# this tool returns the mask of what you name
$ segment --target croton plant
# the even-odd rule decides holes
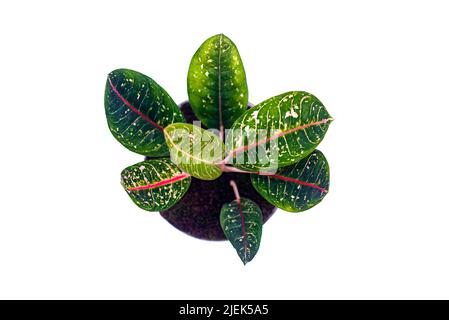
[[[323,139],[332,119],[323,104],[312,94],[302,91],[287,92],[268,99],[254,106],[248,103],[248,90],[244,67],[236,45],[227,37],[221,33],[208,39],[198,48],[191,61],[187,78],[188,101],[178,106],[166,91],[151,78],[141,73],[127,69],[116,69],[107,76],[105,94],[105,108],[108,126],[114,137],[129,150],[145,156],[145,160],[124,169],[121,174],[121,182],[128,195],[137,206],[151,212],[160,211],[162,216],[179,229],[198,238],[212,240],[229,239],[244,264],[252,260],[260,247],[263,223],[274,213],[276,207],[289,212],[300,212],[310,209],[321,201],[329,191],[329,166],[324,154],[315,149]]]

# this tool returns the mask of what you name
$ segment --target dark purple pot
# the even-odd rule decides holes
[[[207,240],[224,240],[226,239],[220,225],[219,219],[221,207],[226,203],[236,200],[234,194],[229,184],[230,180],[234,180],[237,183],[241,197],[245,197],[252,200],[260,206],[265,223],[274,213],[276,208],[259,195],[257,191],[252,187],[249,174],[223,173],[220,178],[212,181],[206,181],[193,178],[191,185],[185,196],[175,205],[171,208],[160,213],[162,217],[179,230],[196,238]],[[184,102],[179,106],[184,115],[187,123],[191,123],[197,120],[188,102]]]

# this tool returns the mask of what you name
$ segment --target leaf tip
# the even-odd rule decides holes
[[[244,254],[239,253],[239,255],[238,253],[239,257],[241,260],[244,266],[246,266],[247,263],[250,262],[250,261],[247,256],[248,255]]]

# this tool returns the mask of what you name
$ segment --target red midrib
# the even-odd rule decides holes
[[[240,199],[238,199],[236,200],[240,215],[241,219],[242,229],[244,246],[244,250],[245,262],[246,264],[247,254],[247,237],[246,230],[245,221],[242,208],[241,205]]]
[[[151,189],[162,186],[166,185],[171,184],[178,181],[186,178],[190,176],[189,174],[185,173],[179,175],[166,180],[160,181],[155,183],[137,187],[127,188],[128,191],[139,191],[144,190]]]
[[[273,174],[275,175],[269,175],[269,177],[271,177],[285,181],[292,182],[297,184],[306,186],[314,188],[319,190],[322,192],[327,193],[328,191],[327,189],[323,188],[312,183],[307,182],[292,178],[280,175],[279,175]]]
[[[108,81],[109,79],[109,83],[112,89],[115,93],[120,99],[126,105],[135,113],[151,124],[162,132],[164,131],[164,128],[155,122],[145,115],[140,111],[136,108],[119,93],[117,89],[113,84],[111,79],[109,76]]]
[[[328,118],[319,121],[306,124],[287,130],[274,135],[269,138],[265,139],[249,145],[237,148],[231,151],[227,157],[225,158],[228,158],[234,155],[239,152],[245,151],[249,149],[257,146],[271,141],[278,138],[296,131],[303,130],[313,126],[321,125],[333,120],[332,118]]]

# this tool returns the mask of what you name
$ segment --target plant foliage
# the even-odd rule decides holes
[[[192,179],[211,180],[219,178],[223,172],[238,172],[251,175],[251,183],[260,195],[278,208],[291,212],[301,212],[316,206],[329,192],[329,165],[323,153],[316,149],[323,139],[333,119],[319,99],[310,93],[302,91],[291,91],[272,97],[248,109],[248,91],[245,71],[242,60],[235,44],[222,33],[207,39],[198,49],[192,58],[187,77],[187,91],[192,109],[206,130],[197,125],[187,124],[179,108],[166,91],[151,78],[139,72],[127,69],[116,69],[107,76],[105,94],[105,109],[108,126],[114,137],[129,150],[151,158],[124,169],[121,175],[122,185],[134,203],[146,211],[160,211],[169,209],[185,195]],[[261,210],[254,201],[238,197],[238,187],[232,181],[236,199],[222,207],[219,218],[224,233],[245,265],[253,259],[260,247],[263,223]],[[229,133],[225,135],[225,129],[231,129]]]

